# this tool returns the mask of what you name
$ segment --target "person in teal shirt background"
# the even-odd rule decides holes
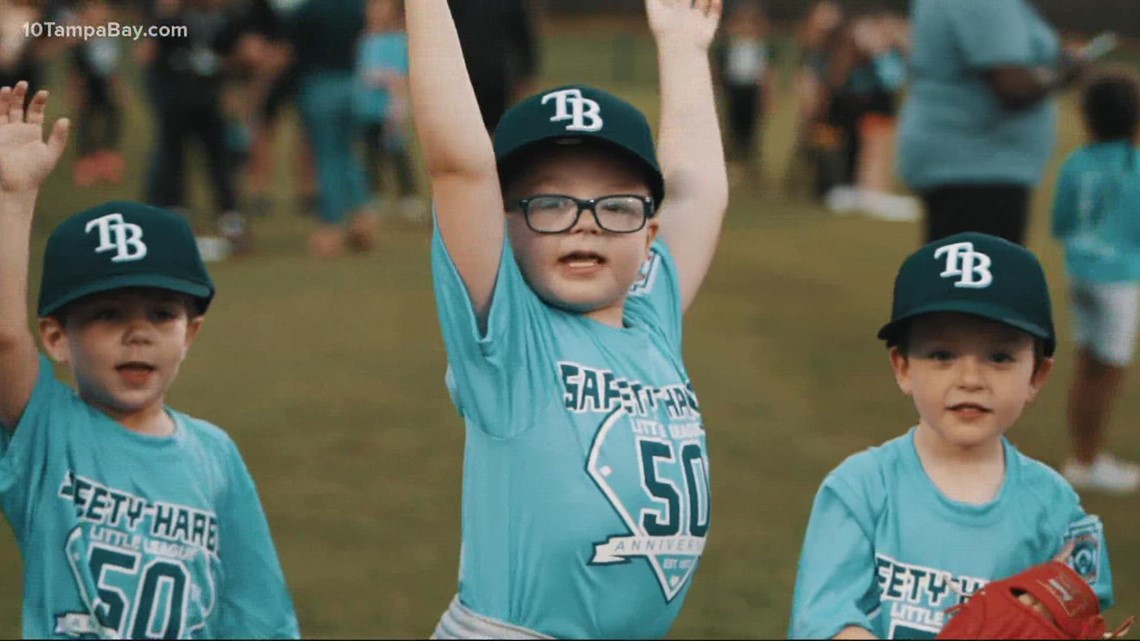
[[[1135,144],[1140,123],[1140,89],[1134,72],[1107,72],[1090,82],[1082,96],[1082,110],[1091,141],[1071,154],[1060,171],[1053,209],[1052,234],[1063,243],[1077,353],[1068,416],[1073,453],[1061,470],[1076,488],[1122,493],[1140,491],[1140,465],[1118,459],[1106,451],[1104,434],[1111,408],[1134,354],[1140,296],[1140,153]]]
[[[926,212],[926,243],[962,231],[981,231],[1024,244],[1031,190],[1039,181],[1056,140],[1056,112],[1052,94],[1077,78],[1083,65],[1060,47],[1058,37],[1031,0],[913,0],[911,7],[913,38],[910,91],[901,113],[899,141],[899,170],[905,182],[923,198]]]

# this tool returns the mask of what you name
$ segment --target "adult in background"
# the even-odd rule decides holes
[[[146,195],[149,204],[172,209],[186,208],[189,203],[187,188],[189,175],[187,162],[191,144],[197,144],[204,153],[218,218],[217,226],[228,249],[214,250],[216,238],[206,234],[200,240],[208,260],[215,260],[229,253],[244,254],[252,250],[252,239],[245,217],[238,209],[236,186],[231,170],[227,133],[228,124],[223,109],[222,99],[226,57],[230,54],[237,36],[233,15],[226,0],[162,0],[154,4],[151,20],[155,26],[173,29],[170,36],[140,40],[138,55],[146,66],[146,81],[157,124],[156,148]],[[186,36],[177,35],[176,28],[185,28]]]
[[[1077,79],[1084,65],[1077,56],[1062,49],[1055,31],[1044,19],[1033,0],[914,0],[910,6],[913,35],[911,88],[901,113],[899,159],[900,174],[909,186],[920,194],[925,206],[925,234],[927,243],[966,230],[996,235],[1024,245],[1031,191],[1039,181],[1056,139],[1055,93]]]
[[[484,124],[488,131],[494,131],[500,117],[518,96],[527,94],[538,65],[538,54],[530,0],[447,0],[457,29],[469,76],[473,85]]]
[[[365,0],[308,0],[285,15],[286,30],[293,47],[299,81],[297,98],[303,127],[312,150],[317,174],[318,210],[322,223],[309,237],[309,253],[319,259],[341,255],[346,247],[358,251],[368,251],[374,246],[378,223],[375,212],[371,210],[365,172],[357,151],[358,132],[353,114],[355,82],[354,70],[358,40],[363,33],[365,21]]]

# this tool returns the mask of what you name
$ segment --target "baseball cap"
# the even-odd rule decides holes
[[[888,346],[897,344],[898,334],[908,321],[922,315],[938,312],[955,312],[971,314],[1010,325],[1044,341],[1045,356],[1052,356],[1056,346],[1050,297],[1044,271],[1035,255],[1023,247],[995,236],[967,231],[923,246],[904,261],[895,279],[891,320],[880,329],[877,337],[887,341]]]
[[[501,167],[520,152],[541,144],[586,140],[597,142],[621,150],[649,171],[651,192],[656,202],[660,203],[664,196],[664,179],[658,162],[651,128],[643,113],[631,104],[603,90],[583,85],[566,85],[537,94],[521,101],[508,110],[501,118],[494,132],[494,150],[497,163]]]
[[[215,288],[200,255],[192,230],[184,218],[168,210],[126,201],[115,201],[102,204],[70,216],[53,231],[46,245],[38,311],[38,316],[43,317],[84,296],[129,287],[151,287],[187,294],[196,300],[199,310],[204,313],[214,296]]]

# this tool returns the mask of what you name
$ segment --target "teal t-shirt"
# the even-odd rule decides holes
[[[1070,565],[1092,586],[1105,608],[1113,602],[1112,577],[1101,522],[1086,514],[1071,486],[1054,470],[1024,455],[1003,438],[1007,476],[997,498],[986,505],[971,505],[947,499],[930,481],[915,450],[913,427],[907,434],[848,458],[827,476],[815,498],[798,568],[789,638],[831,638],[847,626],[863,627],[882,639],[934,639],[948,618],[945,611],[993,580],[1003,579],[1053,558],[1070,538],[1076,542]]]
[[[408,73],[408,59],[407,36],[402,32],[365,35],[361,40],[357,61],[357,85],[354,102],[354,111],[358,119],[365,123],[384,122],[389,113],[391,98],[388,88],[370,85],[367,80],[368,73],[376,70],[395,72],[406,77]]]
[[[1075,151],[1066,161],[1059,174],[1054,201],[1052,225],[1053,235],[1064,243],[1066,268],[1071,277],[1088,282],[1117,282],[1140,281],[1140,152],[1129,142],[1120,142],[1092,144]]]
[[[546,304],[528,287],[515,261],[509,242],[505,242],[485,331],[481,331],[466,290],[437,230],[433,240],[434,289],[449,363],[447,380],[450,394],[467,427],[463,479],[460,602],[478,614],[559,638],[657,638],[666,635],[680,610],[704,547],[709,525],[709,475],[705,433],[698,403],[681,358],[681,301],[676,267],[666,245],[656,241],[625,306],[624,328],[614,328]]]
[[[1056,111],[1051,98],[1018,112],[1004,107],[983,76],[986,70],[999,65],[1035,66],[1056,64],[1060,51],[1057,36],[1028,0],[912,0],[913,45],[910,62],[911,82],[908,96],[901,111],[899,137],[899,170],[909,187],[920,190],[955,184],[1006,184],[1035,185],[1040,179],[1056,140]]]
[[[26,638],[299,638],[296,616],[255,486],[232,440],[216,426],[168,409],[177,429],[169,438],[135,434],[80,399],[72,390],[55,379],[50,362],[41,356],[39,379],[14,434],[0,429],[0,506],[16,537],[24,562],[23,633]]]

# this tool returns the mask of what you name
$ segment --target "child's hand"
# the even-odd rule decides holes
[[[28,86],[27,82],[21,80],[14,89],[7,87],[0,88],[0,196],[37,191],[58,162],[66,146],[70,122],[66,118],[56,121],[47,143],[43,141],[44,112],[48,97],[48,91],[39,91],[29,105],[25,117],[24,104]]]
[[[722,0],[646,0],[646,9],[651,29],[658,44],[689,44],[706,51],[715,36],[722,9]]]

